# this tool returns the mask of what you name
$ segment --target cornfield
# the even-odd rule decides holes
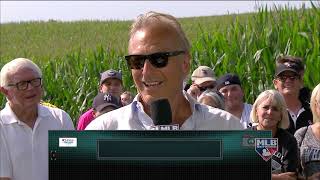
[[[274,7],[270,9],[266,7],[261,7],[258,13],[207,17],[187,18],[179,19],[192,45],[192,60],[191,73],[198,65],[206,65],[213,68],[217,77],[229,72],[238,74],[241,78],[247,102],[252,103],[260,92],[273,87],[272,81],[275,68],[275,58],[282,54],[304,57],[306,68],[304,79],[305,86],[312,88],[320,82],[320,55],[319,51],[320,23],[320,15],[319,6],[313,4],[313,8],[307,9],[303,7],[299,9]],[[43,72],[45,91],[44,100],[51,103],[68,112],[75,123],[82,113],[91,107],[92,101],[98,90],[99,74],[108,69],[122,70],[123,76],[123,82],[126,89],[135,92],[134,84],[124,59],[127,51],[128,34],[131,21],[92,21],[64,22],[50,21],[48,22],[34,22],[1,24],[0,67],[9,61],[18,57],[24,57],[32,60],[38,64]],[[6,101],[4,96],[0,94],[0,108],[4,107]]]

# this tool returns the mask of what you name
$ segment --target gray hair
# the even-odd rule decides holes
[[[200,102],[201,103],[205,97],[209,97],[217,104],[217,108],[224,110],[225,109],[225,105],[223,96],[218,94],[220,92],[216,92],[211,90],[207,90],[203,92],[198,98],[198,102]]]
[[[138,30],[147,27],[151,24],[162,24],[166,26],[167,27],[171,27],[176,30],[177,33],[180,37],[183,48],[187,51],[190,51],[190,44],[182,28],[180,23],[178,22],[176,18],[171,15],[167,14],[160,13],[152,11],[139,15],[131,26],[130,35],[130,40]]]
[[[0,86],[5,88],[8,87],[9,82],[10,78],[9,77],[17,72],[22,69],[30,69],[36,73],[40,78],[42,77],[42,73],[40,69],[35,63],[28,59],[24,58],[18,58],[9,62],[2,67],[0,74]]]
[[[257,109],[260,104],[264,101],[268,99],[270,99],[272,103],[273,104],[278,108],[281,114],[281,118],[279,124],[278,122],[278,127],[284,129],[288,128],[289,126],[289,119],[287,110],[287,106],[284,97],[276,90],[267,90],[263,92],[257,97],[257,98],[254,103],[252,109],[250,116],[250,119],[252,119],[252,122],[256,123],[260,123],[259,122],[257,115]]]

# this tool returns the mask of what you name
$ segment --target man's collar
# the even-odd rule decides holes
[[[184,91],[183,90],[183,94],[185,98],[186,98],[190,105],[192,112],[194,112],[194,110],[198,111],[200,107],[199,108],[200,104],[199,102],[198,102],[186,92]],[[140,93],[138,93],[133,100],[132,105],[136,106],[137,102],[140,102],[141,98],[141,97]]]
[[[21,121],[19,120],[11,108],[8,102],[7,102],[4,109],[0,111],[0,118],[4,125],[5,124],[9,124],[18,123],[20,124]],[[50,112],[43,106],[39,104],[38,105],[38,118],[41,117],[40,119],[42,119],[42,118],[50,115]]]

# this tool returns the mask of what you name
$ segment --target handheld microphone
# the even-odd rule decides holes
[[[172,116],[171,107],[169,102],[168,99],[160,99],[153,101],[150,105],[151,119],[152,117],[153,122],[156,127],[157,130],[179,130],[179,125],[171,125],[172,121]]]

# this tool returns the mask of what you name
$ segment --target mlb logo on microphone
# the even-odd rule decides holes
[[[276,138],[255,138],[255,151],[261,156],[263,160],[267,161],[272,158],[272,157],[278,150],[278,139]]]
[[[159,130],[164,131],[162,130],[166,131],[179,130],[179,124],[176,124],[172,125],[159,125],[157,126],[157,130]]]

